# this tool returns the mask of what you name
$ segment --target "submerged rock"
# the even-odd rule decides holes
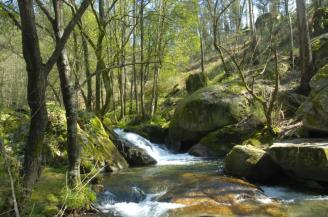
[[[226,157],[224,163],[225,167],[225,172],[232,175],[239,177],[244,177],[252,180],[261,181],[273,181],[277,179],[281,178],[281,169],[273,162],[268,154],[263,150],[259,148],[249,145],[236,145]]]
[[[284,173],[292,177],[310,180],[320,181],[324,182],[328,182],[328,141],[320,139],[296,139],[278,143],[276,143],[269,148],[269,154],[275,163],[279,165],[283,169]]]
[[[193,145],[199,142],[201,138],[210,132],[220,129],[226,126],[236,124],[248,118],[260,123],[263,119],[262,111],[260,106],[250,100],[243,87],[235,83],[234,84],[224,85],[217,85],[200,89],[180,102],[177,107],[169,129],[169,139],[172,144],[170,148],[179,151],[186,151]]]
[[[160,201],[176,203],[184,205],[186,206],[172,211],[171,212],[173,216],[234,216],[263,215],[271,212],[282,213],[282,210],[279,204],[271,200],[262,193],[260,189],[256,186],[240,179],[207,175],[188,173],[184,173],[179,175],[183,182],[183,187],[179,186],[171,190],[161,197]]]

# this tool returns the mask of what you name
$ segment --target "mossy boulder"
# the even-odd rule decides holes
[[[266,152],[262,149],[254,146],[248,145],[238,145],[234,147],[226,157],[224,163],[225,172],[234,176],[240,177],[244,177],[252,180],[263,181],[272,181],[281,177],[281,171],[279,167],[274,163]]]
[[[197,73],[193,74],[190,74],[186,81],[186,89],[189,94],[190,94],[202,88],[207,86],[207,77],[205,73]]]
[[[232,125],[229,125],[208,134],[199,141],[199,143],[192,147],[189,151],[190,154],[203,157],[221,157],[226,155],[235,145],[240,144],[245,140],[251,138],[254,133],[258,127],[257,123],[253,123],[250,121],[245,121],[244,123],[240,123]]]
[[[321,35],[320,35],[312,39],[311,43],[312,45],[313,58],[315,69],[317,70],[323,67],[328,61],[328,33],[326,33]]]
[[[328,86],[328,64],[326,64],[320,69],[319,70],[313,77],[310,82],[310,84],[311,90],[317,93],[318,92],[324,88]]]
[[[304,127],[310,131],[322,133],[328,135],[328,65],[326,65],[320,69],[316,75],[311,79],[310,85],[312,90],[308,98],[300,107],[297,112],[298,116],[302,117]]]
[[[79,141],[83,146],[82,158],[82,162],[90,160],[94,162],[104,162],[106,165],[106,171],[115,171],[126,168],[128,167],[128,163],[120,153],[117,148],[114,144],[110,139],[101,122],[98,117],[97,117],[91,113],[84,113],[80,115],[79,122],[79,126],[78,137]]]
[[[263,120],[263,114],[261,108],[258,104],[252,102],[251,97],[248,96],[242,86],[237,83],[221,85],[216,85],[200,89],[180,102],[177,107],[173,118],[171,121],[169,131],[169,139],[171,143],[170,148],[179,151],[186,151],[193,145],[198,143],[202,137],[213,131],[217,130],[230,125],[236,124],[246,119],[261,123]]]
[[[328,141],[319,139],[296,139],[273,144],[270,148],[268,152],[273,161],[281,167],[286,174],[292,177],[303,179],[325,182],[328,182]]]

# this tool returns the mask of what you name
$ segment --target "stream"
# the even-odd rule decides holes
[[[328,217],[328,195],[321,195],[317,192],[307,190],[290,184],[277,186],[261,186],[257,188],[241,180],[226,177],[223,172],[223,160],[211,160],[195,157],[188,154],[172,154],[162,145],[154,144],[134,133],[127,133],[119,129],[114,130],[120,137],[128,140],[135,145],[147,151],[158,163],[154,166],[127,169],[114,174],[105,175],[104,180],[105,191],[98,195],[96,207],[101,211],[102,216],[119,217],[148,217],[193,216],[254,216]]]

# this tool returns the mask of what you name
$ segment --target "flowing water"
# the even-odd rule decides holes
[[[114,130],[120,137],[128,140],[133,144],[147,151],[158,163],[154,166],[138,168],[130,168],[115,174],[108,175],[104,177],[105,192],[98,195],[97,207],[105,216],[126,217],[153,217],[176,216],[261,216],[324,217],[328,217],[328,195],[321,195],[318,193],[297,188],[293,188],[289,185],[285,186],[260,186],[263,192],[259,191],[252,187],[253,190],[249,190],[249,187],[243,184],[241,180],[226,178],[223,173],[223,160],[217,160],[216,161],[203,159],[185,154],[172,154],[163,146],[158,144],[154,144],[142,137],[133,133],[127,133],[119,129]],[[208,194],[208,199],[202,196],[201,199],[206,202],[195,205],[199,192]],[[216,192],[220,188],[228,190],[229,193],[212,193],[214,187]],[[215,206],[211,205],[213,196],[215,198]],[[239,198],[232,202],[231,197]],[[250,195],[255,197],[251,199],[247,199]],[[185,195],[193,195],[191,199]],[[201,187],[206,184],[207,189]],[[192,205],[196,209],[190,209]],[[218,187],[215,183],[220,183]],[[248,193],[248,196],[242,196]]]

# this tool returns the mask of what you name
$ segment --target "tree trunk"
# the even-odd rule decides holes
[[[68,181],[71,188],[75,187],[81,183],[80,174],[80,159],[81,147],[77,141],[77,116],[76,99],[74,90],[72,82],[70,80],[70,76],[71,70],[67,54],[65,47],[61,52],[57,61],[57,66],[59,74],[60,80],[61,89],[66,113],[67,127],[67,141],[68,163]],[[53,3],[55,11],[56,29],[54,29],[56,40],[59,41],[63,34],[64,13],[63,12],[63,0],[53,0]]]
[[[65,28],[62,38],[58,41],[56,43],[55,49],[45,64],[42,63],[41,55],[35,20],[33,0],[27,0],[23,1],[18,1],[22,32],[23,55],[25,60],[28,77],[27,93],[28,103],[30,107],[31,119],[28,140],[25,148],[24,165],[23,164],[24,172],[24,187],[30,191],[37,180],[41,172],[41,163],[43,143],[45,133],[47,125],[47,114],[45,94],[48,74],[58,59],[74,27],[89,5],[91,1],[84,0],[76,13]]]
[[[87,96],[86,109],[89,111],[93,110],[92,109],[92,80],[90,76],[91,72],[90,74],[89,54],[89,51],[87,41],[84,35],[81,35],[82,39],[82,43],[84,63],[85,71],[85,75],[87,79]]]
[[[306,13],[306,9],[305,0],[298,0],[296,1],[297,9],[297,13],[299,36],[300,50],[301,76],[300,91],[305,95],[309,94],[310,90],[310,88],[309,83],[313,75],[312,51],[311,48],[310,37],[307,17]]]
[[[42,65],[41,55],[39,45],[39,41],[36,28],[33,5],[33,0],[28,0],[24,1],[18,1],[20,12],[22,31],[23,53],[26,64],[26,68],[28,75],[28,82],[27,93],[28,103],[30,107],[31,119],[28,140],[25,148],[24,169],[24,187],[31,190],[41,173],[41,156],[43,145],[44,136],[47,124],[47,112],[45,100],[46,80],[46,74]]]
[[[142,116],[145,117],[145,111],[144,92],[144,52],[144,12],[144,0],[141,0],[140,9],[140,94],[141,110]]]
[[[285,7],[285,11],[286,15],[285,13],[287,19],[288,19],[289,28],[290,42],[290,57],[291,67],[293,71],[294,69],[294,41],[293,30],[292,19],[289,12],[289,7],[288,0],[286,0],[284,1]]]

